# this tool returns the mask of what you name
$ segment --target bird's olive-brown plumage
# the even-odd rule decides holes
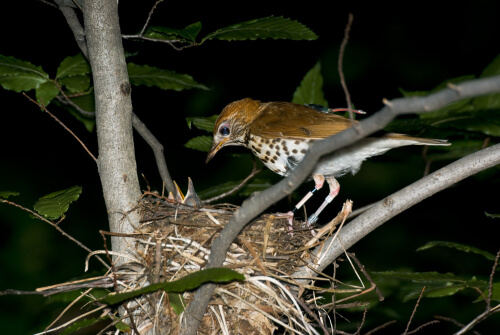
[[[229,103],[223,110],[215,123],[213,143],[207,158],[207,163],[222,147],[234,145],[244,146],[252,150],[255,155],[259,157],[268,168],[281,175],[286,176],[294,169],[303,158],[312,142],[326,138],[349,128],[358,122],[341,116],[325,112],[303,105],[286,102],[270,102],[264,103],[248,98]],[[316,184],[316,189],[322,188],[325,178],[330,183],[330,202],[338,191],[338,184],[334,178],[349,172],[356,173],[365,159],[373,156],[382,154],[393,148],[409,145],[449,145],[447,141],[406,136],[402,134],[389,133],[379,137],[365,138],[352,145],[324,157],[319,161],[312,174]]]

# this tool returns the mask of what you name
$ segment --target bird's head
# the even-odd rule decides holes
[[[260,102],[249,98],[246,98],[241,100],[235,101],[227,105],[220,114],[214,126],[213,141],[212,146],[208,154],[206,162],[210,161],[221,148],[228,146],[245,145],[245,137],[248,127],[257,115],[260,104]]]

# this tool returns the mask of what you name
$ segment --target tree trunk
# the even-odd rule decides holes
[[[131,91],[121,37],[118,15],[118,5],[116,0],[85,0],[83,9],[85,30],[88,49],[88,54],[93,76],[95,95],[96,123],[98,140],[98,166],[111,232],[130,233],[139,222],[139,215],[136,206],[141,194],[137,175],[131,118],[132,112]],[[111,239],[113,252],[126,253],[126,240],[117,236]],[[126,261],[122,258],[117,260],[118,266]]]

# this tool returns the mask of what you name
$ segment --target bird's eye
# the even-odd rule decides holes
[[[224,125],[219,128],[219,134],[223,136],[228,136],[230,133],[230,129],[229,127]]]

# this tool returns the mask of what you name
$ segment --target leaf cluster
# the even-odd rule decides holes
[[[386,271],[372,273],[377,283],[382,286],[398,286],[403,302],[416,299],[421,295],[422,289],[425,285],[425,289],[423,296],[429,298],[440,298],[447,297],[462,293],[468,295],[472,292],[476,292],[478,296],[476,301],[484,300],[488,296],[489,284],[489,280],[485,279],[490,274],[482,274],[478,279],[478,274],[471,274],[470,276],[458,275],[450,272],[444,273],[434,272]],[[428,250],[432,248],[448,248],[456,251],[470,253],[491,261],[495,261],[495,256],[489,252],[476,247],[459,243],[447,241],[431,241],[416,250],[421,251]],[[492,292],[491,299],[494,301],[500,301],[500,281],[497,280],[492,283]]]

